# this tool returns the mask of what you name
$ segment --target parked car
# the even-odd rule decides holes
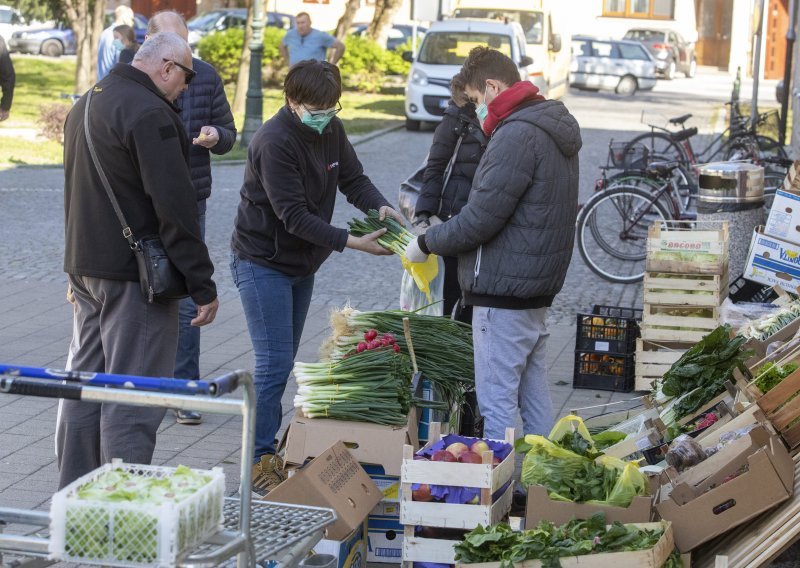
[[[686,41],[679,33],[671,30],[657,29],[636,28],[630,30],[625,34],[623,39],[641,42],[650,52],[655,57],[657,72],[670,80],[674,78],[676,71],[684,73],[686,77],[693,78],[696,73],[697,64],[694,44]]]
[[[13,33],[8,43],[9,51],[13,52],[45,55],[55,57],[76,53],[76,42],[74,32],[63,24],[58,24],[54,26],[37,28],[30,27]],[[137,42],[142,43],[146,34],[148,19],[137,12],[134,16],[134,31]],[[104,24],[107,28],[113,23],[114,19],[113,11],[106,11]]]
[[[236,28],[245,28],[247,19],[247,9],[237,9],[216,10],[198,15],[187,22],[189,33],[188,39],[190,46],[194,51],[201,38],[210,33]],[[265,26],[287,29],[294,27],[294,16],[287,14],[275,12],[267,12]]]
[[[405,92],[406,129],[419,131],[422,121],[440,122],[450,99],[449,83],[453,76],[459,71],[469,52],[474,46],[485,45],[497,49],[511,58],[519,66],[521,80],[532,80],[531,71],[533,61],[526,53],[525,35],[519,23],[513,22],[507,23],[483,20],[451,19],[433,23],[425,35],[415,60],[410,52],[403,52],[403,58],[412,62]]]
[[[570,86],[586,90],[608,89],[622,95],[632,95],[638,90],[650,90],[656,85],[656,61],[640,42],[621,40],[605,40],[584,36],[572,36],[572,58],[570,72]]]
[[[29,26],[25,19],[17,9],[4,5],[0,5],[0,35],[8,44],[14,32],[21,30]]]
[[[8,44],[9,52],[40,54],[54,57],[76,54],[76,43],[73,30],[60,24],[53,28],[39,29],[28,29],[14,32]]]
[[[394,24],[389,32],[386,45],[386,50],[393,50],[404,45],[412,39],[413,33],[413,26],[405,24]],[[361,36],[365,35],[369,24],[367,23],[356,23],[349,30],[349,35],[354,35]],[[419,42],[426,32],[428,28],[417,26],[417,38]]]

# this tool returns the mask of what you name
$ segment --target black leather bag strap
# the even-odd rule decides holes
[[[132,249],[137,248],[137,244],[133,234],[121,210],[108,180],[97,156],[90,132],[89,123],[89,109],[94,86],[88,91],[84,117],[84,127],[86,140],[93,163],[109,198],[116,215],[122,227],[122,233]]]

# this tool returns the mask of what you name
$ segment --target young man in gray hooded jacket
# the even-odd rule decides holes
[[[506,427],[514,427],[519,409],[526,434],[548,434],[554,419],[546,367],[546,311],[563,285],[572,254],[578,205],[579,151],[582,145],[579,125],[562,102],[543,98],[532,83],[519,80],[519,69],[509,57],[485,46],[472,49],[463,67],[467,95],[474,102],[485,134],[491,137],[474,178],[468,201],[457,216],[440,225],[434,226],[408,245],[405,255],[410,262],[423,262],[430,253],[446,256],[458,256],[459,280],[466,303],[473,306],[473,333],[476,387],[480,410],[484,418],[484,436],[503,440]]]

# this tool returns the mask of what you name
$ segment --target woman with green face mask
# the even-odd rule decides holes
[[[329,63],[310,60],[300,62],[291,67],[284,83],[285,105],[257,131],[249,145],[247,161],[232,241],[231,271],[242,302],[255,355],[255,378],[257,398],[257,420],[255,453],[253,457],[253,490],[262,496],[285,477],[281,461],[275,454],[274,438],[281,426],[282,409],[280,404],[300,341],[313,290],[314,274],[331,253],[351,248],[377,255],[391,254],[376,242],[383,230],[361,237],[352,237],[345,229],[330,225],[338,188],[354,206],[364,212],[374,209],[403,222],[400,216],[367,177],[337,115],[340,109],[341,83],[338,67]]]

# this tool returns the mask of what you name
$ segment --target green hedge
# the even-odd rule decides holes
[[[344,88],[375,93],[382,87],[385,75],[406,75],[410,68],[410,64],[401,58],[402,51],[410,50],[410,43],[394,51],[387,51],[371,40],[355,36],[348,36],[345,40],[346,51],[339,65],[342,76]],[[243,42],[244,32],[239,28],[206,35],[197,45],[200,58],[214,66],[225,83],[234,83],[237,77]],[[279,46],[286,31],[273,27],[264,28],[263,77],[265,84],[281,85],[287,70],[286,63],[280,55]]]

